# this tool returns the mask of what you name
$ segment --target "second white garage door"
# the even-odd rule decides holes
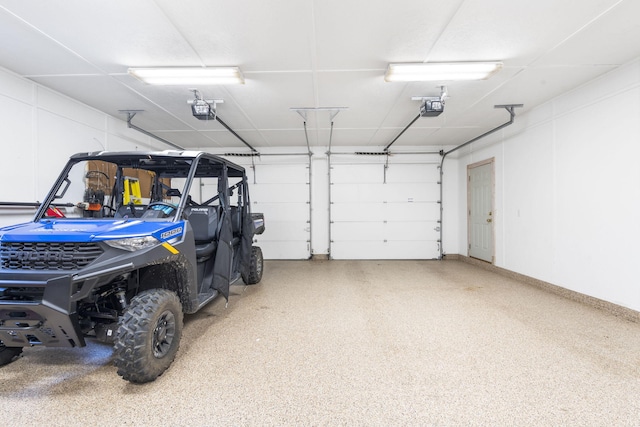
[[[385,163],[347,163],[343,157],[331,163],[331,235],[330,256],[334,259],[434,259],[439,257],[439,208],[439,171],[436,159],[422,163],[393,163],[388,165],[385,173]]]

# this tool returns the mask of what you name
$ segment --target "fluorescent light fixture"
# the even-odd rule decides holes
[[[401,81],[444,81],[467,80],[479,80],[486,79],[502,68],[502,62],[454,62],[450,63],[389,63],[385,77],[386,82]]]
[[[232,84],[244,84],[244,79],[242,73],[238,67],[161,67],[159,68],[129,68],[128,73],[146,83],[152,85],[221,85]]]

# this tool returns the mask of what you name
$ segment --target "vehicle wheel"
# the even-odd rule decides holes
[[[143,292],[133,298],[124,313],[119,322],[114,345],[115,364],[118,368],[117,373],[127,380],[134,383],[143,383],[153,381],[169,367],[176,355],[179,345],[183,323],[182,307],[180,301],[174,292],[163,289],[152,289]]]
[[[260,247],[254,246],[253,245],[251,253],[250,267],[247,276],[243,275],[243,280],[245,284],[250,285],[259,283],[262,277],[263,269],[263,257],[262,252]]]
[[[22,347],[6,347],[4,344],[0,343],[0,366],[3,366],[11,362],[18,356],[22,353],[23,349]]]

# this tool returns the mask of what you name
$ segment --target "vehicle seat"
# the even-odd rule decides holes
[[[184,216],[189,222],[193,230],[196,247],[196,256],[199,262],[211,256],[217,247],[216,235],[218,222],[218,206],[199,206],[195,207],[189,206],[184,209]]]
[[[140,218],[145,211],[147,207],[146,205],[121,205],[115,213],[113,218]],[[133,208],[133,213],[132,211]]]

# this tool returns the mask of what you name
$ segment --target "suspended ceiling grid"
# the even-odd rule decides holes
[[[301,117],[291,107],[349,107],[335,118],[332,146],[384,147],[417,115],[419,104],[410,97],[439,94],[438,83],[386,83],[383,78],[388,62],[503,60],[504,68],[488,80],[471,82],[445,82],[450,96],[443,114],[435,118],[420,118],[393,146],[455,146],[505,121],[504,111],[492,109],[495,104],[523,103],[519,114],[640,56],[640,2],[633,0],[536,1],[470,0],[439,1],[431,0],[364,1],[354,0],[248,0],[229,2],[205,0],[112,0],[108,2],[31,0],[27,2],[0,0],[0,66],[116,117],[127,119],[118,110],[145,110],[134,118],[136,125],[186,148],[246,148],[218,123],[199,121],[192,117],[186,101],[192,97],[188,87],[147,86],[127,74],[127,67],[238,65],[245,74],[245,85],[197,87],[209,99],[224,99],[218,110],[221,118],[256,148],[306,146]],[[327,146],[329,139],[329,113],[320,111],[307,116],[311,146]]]

